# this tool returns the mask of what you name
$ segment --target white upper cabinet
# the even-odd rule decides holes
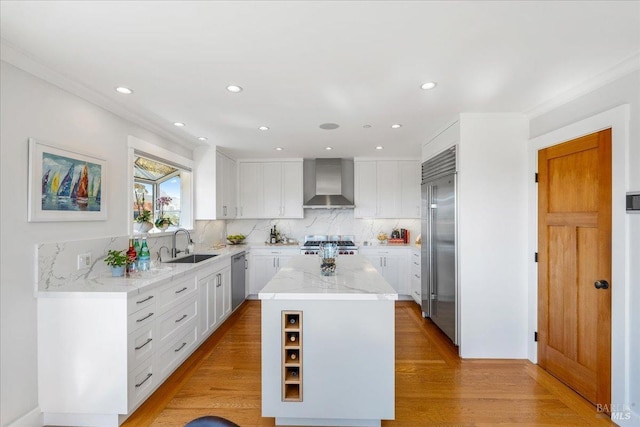
[[[400,194],[399,211],[399,217],[404,218],[420,218],[421,192],[421,165],[419,161],[415,160],[403,161],[398,161]]]
[[[302,159],[289,161],[239,161],[239,218],[303,218],[303,180]]]
[[[282,168],[282,174],[283,178],[282,187],[282,216],[286,218],[304,218],[303,203],[303,163],[301,162],[291,162],[283,163]]]
[[[261,218],[264,196],[263,191],[263,164],[251,162],[239,162],[239,207],[238,218]]]
[[[236,218],[237,206],[237,184],[236,161],[212,147],[198,147],[194,152],[195,166],[194,177],[195,199],[195,219],[202,220],[227,219]]]
[[[216,176],[216,195],[217,203],[216,210],[218,219],[231,219],[237,217],[237,175],[236,162],[232,159],[221,153],[217,153],[216,162],[217,167]]]
[[[420,194],[420,164],[418,160],[355,160],[355,207],[354,214],[356,218],[419,218]]]

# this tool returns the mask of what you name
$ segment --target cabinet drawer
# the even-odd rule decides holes
[[[158,302],[159,312],[162,313],[168,309],[184,301],[194,294],[197,289],[197,281],[195,276],[191,276],[188,278],[177,282],[162,289],[158,298]]]
[[[151,324],[139,329],[134,332],[129,334],[128,339],[128,371],[130,372],[138,368],[143,361],[154,354],[157,347],[154,323]]]
[[[183,360],[193,351],[197,341],[197,327],[194,322],[189,329],[161,351],[158,356],[158,365],[161,378],[164,378],[170,374],[178,365]]]
[[[197,308],[197,301],[194,295],[189,301],[171,310],[159,319],[158,326],[159,345],[164,346],[166,342],[171,341],[172,337],[179,333],[180,329],[185,327],[184,325],[198,323],[196,322]]]
[[[157,317],[155,303],[144,308],[128,316],[128,332],[129,334],[143,327],[147,326],[152,325]]]
[[[152,356],[147,359],[132,373],[128,377],[128,408],[130,412],[140,403],[153,391],[160,380],[154,369],[153,357]]]
[[[157,291],[155,288],[154,290],[145,292],[141,294],[135,296],[128,299],[128,304],[127,311],[129,315],[143,309],[147,308],[150,306],[155,305],[157,299]]]

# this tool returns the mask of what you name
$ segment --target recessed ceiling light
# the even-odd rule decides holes
[[[283,151],[283,147],[276,147],[275,150],[278,151]]]
[[[327,130],[331,130],[335,129],[339,127],[339,125],[335,123],[324,123],[319,126],[322,129]]]
[[[365,124],[367,125],[363,125],[363,128],[369,128],[373,127],[369,124]]]
[[[269,127],[265,126],[261,126],[260,125],[259,130],[264,131],[266,131],[270,129]]]
[[[425,90],[429,90],[435,88],[437,84],[436,82],[427,82],[423,84],[422,83],[421,88]]]
[[[402,127],[402,125],[400,124],[394,124],[390,126],[392,127],[390,128],[396,129]]]
[[[207,138],[205,137],[198,137],[197,139],[201,141],[207,141]]]
[[[174,126],[180,127],[184,127],[185,125],[184,123],[180,122],[174,122],[174,124],[173,122]]]
[[[324,148],[326,149],[324,150],[327,150],[328,151],[333,149],[333,147],[328,146]]]
[[[376,146],[375,149],[377,150],[381,150],[385,147],[381,146]]]
[[[231,92],[236,93],[238,93],[242,91],[243,89],[242,87],[235,85],[228,85],[226,89]]]
[[[125,94],[132,94],[133,92],[134,91],[126,87],[120,86],[121,87],[116,87],[116,89],[115,89],[118,93]]]

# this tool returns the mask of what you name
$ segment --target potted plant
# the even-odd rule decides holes
[[[141,186],[136,188],[134,193],[136,198],[136,206],[138,211],[138,215],[135,219],[134,230],[139,233],[146,233],[153,228],[153,224],[151,221],[151,211],[145,208],[145,197],[146,189]]]
[[[172,198],[167,196],[162,196],[156,200],[156,203],[159,208],[159,212],[158,217],[155,221],[155,226],[159,229],[165,231],[170,225],[174,225],[172,219],[164,214],[164,210],[167,205],[168,207],[172,200]]]
[[[110,266],[112,275],[114,277],[119,277],[124,275],[126,265],[128,261],[128,256],[121,250],[108,250],[107,255],[104,260],[106,264]]]

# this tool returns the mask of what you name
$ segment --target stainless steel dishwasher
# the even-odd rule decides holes
[[[245,251],[233,256],[231,262],[232,307],[234,311],[245,299],[246,292],[245,285],[245,271],[246,265],[245,261],[246,257]]]

